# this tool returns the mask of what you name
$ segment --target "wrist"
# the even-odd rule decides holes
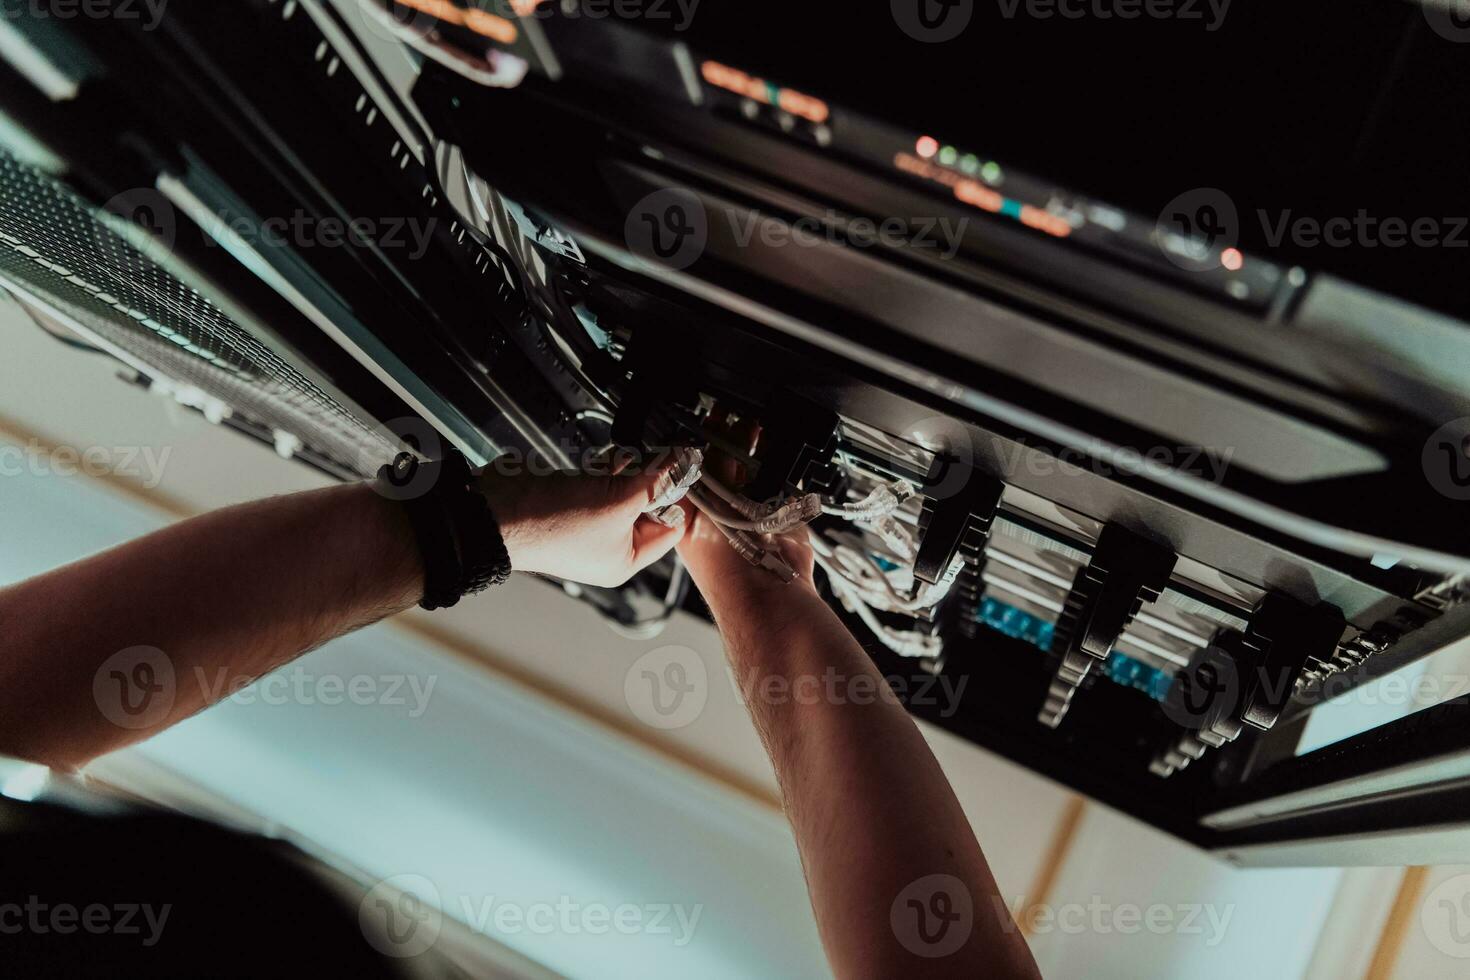
[[[486,468],[477,475],[477,486],[498,526],[513,568],[525,571],[535,571],[535,546],[538,536],[532,520],[528,517],[524,503],[525,480]]]
[[[805,632],[818,631],[835,618],[809,579],[798,579],[786,585],[766,573],[760,574],[771,579],[769,583],[748,574],[735,577],[737,582],[717,584],[710,588],[695,578],[716,621],[725,632],[736,634],[731,653],[737,648],[748,656],[764,658],[793,645]]]

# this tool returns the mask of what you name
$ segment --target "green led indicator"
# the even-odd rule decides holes
[[[961,171],[968,175],[974,175],[980,170],[980,161],[978,157],[973,154],[965,154],[960,160],[959,164]]]
[[[944,146],[941,150],[939,156],[939,162],[945,166],[950,166],[954,165],[958,158],[958,151],[952,146]]]
[[[1003,174],[1000,165],[994,161],[990,161],[985,163],[981,169],[981,175],[985,181],[992,184],[999,184],[1003,178]]]

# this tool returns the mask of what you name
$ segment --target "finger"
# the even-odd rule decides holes
[[[637,451],[625,447],[611,446],[593,457],[594,469],[590,470],[591,475],[600,475],[613,476],[620,475],[632,465],[638,457]]]
[[[640,571],[662,558],[684,537],[687,528],[685,521],[680,521],[673,527],[666,526],[648,517],[639,517],[633,528],[633,571]],[[675,513],[682,513],[681,509]]]
[[[657,506],[665,506],[682,495],[682,490],[674,495],[675,481],[681,480],[685,483],[697,476],[699,471],[699,459],[697,454],[690,459],[688,451],[668,451],[658,457],[655,465],[644,471],[615,478],[617,482],[615,489],[620,504],[628,506],[633,513],[644,513]],[[687,464],[693,468],[686,471],[683,467]]]

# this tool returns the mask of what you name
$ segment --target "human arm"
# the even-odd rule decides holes
[[[797,536],[772,540],[799,575],[790,585],[746,563],[729,548],[722,535],[700,515],[679,549],[721,632],[734,677],[774,767],[801,857],[823,946],[837,976],[1037,977],[1030,951],[1011,920],[973,832],[932,752],[906,710],[892,696],[863,696],[859,692],[890,691],[878,670],[813,586],[811,549]],[[944,921],[967,910],[967,918]]]
[[[0,591],[0,753],[69,769],[161,730],[326,641],[409,607],[423,595],[423,568],[413,531],[402,505],[359,483],[278,497],[206,513]],[[665,553],[680,533],[640,517],[658,474],[654,470],[605,476],[484,473],[478,481],[502,530],[513,568],[603,585],[615,584]]]

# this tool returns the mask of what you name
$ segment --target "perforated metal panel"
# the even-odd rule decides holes
[[[127,352],[155,376],[197,389],[251,422],[294,436],[307,448],[350,472],[369,475],[378,462],[389,459],[394,449],[379,434],[188,285],[139,252],[97,218],[95,209],[61,182],[0,150],[0,277],[22,293],[36,297],[96,337]]]

